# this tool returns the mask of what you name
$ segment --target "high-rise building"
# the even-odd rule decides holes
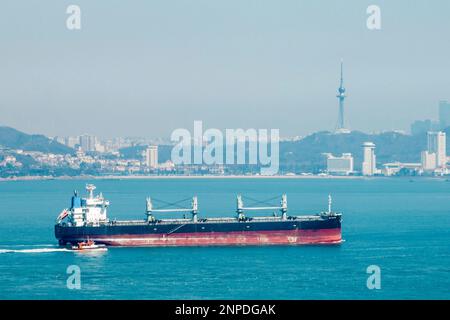
[[[145,161],[145,165],[150,168],[157,168],[158,166],[158,146],[148,146],[145,151],[144,153]]]
[[[70,136],[65,138],[65,144],[70,147],[73,148],[77,147],[75,146],[78,145],[79,145],[80,141],[79,137],[70,137]]]
[[[327,153],[329,154],[325,154],[327,158],[327,170],[328,174],[335,175],[348,175],[352,173],[354,171],[353,168],[354,161],[351,153],[343,153],[341,157],[337,157],[332,155],[332,154]]]
[[[96,151],[97,138],[95,136],[91,135],[81,135],[79,138],[79,143],[82,150],[86,152],[91,151]]]
[[[429,154],[433,154],[434,152],[436,159],[436,167],[437,167],[441,168],[446,166],[447,159],[446,152],[446,135],[444,132],[438,131],[440,132],[428,132],[427,146],[427,150]]]
[[[420,120],[414,121],[411,125],[411,134],[414,135],[418,135],[425,134],[430,131],[432,131],[439,130],[440,126],[439,122],[426,119],[428,120]]]
[[[95,151],[100,152],[98,153],[103,153],[107,151],[106,146],[99,142],[98,141],[95,145]]]
[[[362,165],[362,174],[366,176],[373,176],[376,172],[376,163],[375,148],[375,144],[371,142],[365,142],[363,145],[363,153],[364,159]]]
[[[443,130],[450,126],[450,103],[447,101],[440,101],[439,104],[439,116],[440,130]]]
[[[338,93],[336,97],[339,99],[339,103],[338,120],[336,128],[336,133],[346,133],[351,132],[345,127],[344,108],[344,101],[346,97],[345,93],[346,89],[344,88],[343,73],[343,63],[341,60],[341,68],[340,85],[338,89]]]
[[[436,169],[436,154],[434,153],[430,153],[427,151],[422,151],[421,154],[421,162],[422,170],[427,171],[433,170]]]

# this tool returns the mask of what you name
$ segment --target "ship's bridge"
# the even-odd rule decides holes
[[[108,221],[107,216],[107,208],[109,205],[109,201],[105,199],[101,193],[98,195],[94,195],[94,190],[97,188],[92,184],[86,184],[87,198],[81,198],[75,190],[74,195],[72,198],[70,209],[67,209],[61,213],[60,217],[58,217],[57,222],[62,220],[65,216],[69,216],[69,223],[74,226],[95,225],[99,225],[100,223],[104,223]]]

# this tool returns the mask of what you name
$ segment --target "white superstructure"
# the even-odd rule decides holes
[[[109,201],[104,199],[103,194],[94,195],[95,186],[87,183],[86,188],[88,194],[86,198],[82,198],[78,196],[77,191],[72,198],[71,208],[63,210],[57,219],[57,223],[61,221],[66,217],[68,217],[68,223],[73,226],[88,226],[90,225],[95,226],[108,221],[107,216],[107,208],[109,205]]]

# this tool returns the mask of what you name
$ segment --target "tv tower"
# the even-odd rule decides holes
[[[347,133],[350,131],[349,130],[345,128],[344,117],[344,101],[346,97],[345,93],[345,89],[343,83],[343,62],[341,59],[341,68],[340,81],[340,85],[338,89],[338,93],[336,97],[339,99],[339,108],[338,121],[336,131],[340,133]]]

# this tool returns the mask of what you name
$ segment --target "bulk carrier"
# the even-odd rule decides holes
[[[341,214],[331,211],[331,199],[329,195],[328,210],[314,215],[287,215],[287,195],[282,195],[280,206],[245,207],[241,195],[237,196],[236,217],[220,217],[198,218],[198,198],[193,196],[190,208],[160,209],[153,208],[152,200],[147,197],[146,206],[146,218],[141,220],[124,220],[120,221],[107,219],[107,210],[110,202],[104,198],[102,194],[94,195],[95,185],[87,184],[87,197],[83,198],[79,196],[76,191],[72,197],[70,208],[64,209],[57,218],[55,226],[55,235],[60,245],[75,244],[85,241],[91,241],[109,246],[219,246],[242,245],[291,245],[314,244],[338,244],[342,242],[341,229]],[[154,213],[188,212],[191,216],[178,219],[158,219]],[[258,217],[247,217],[246,212],[256,210],[276,210],[272,216]]]

